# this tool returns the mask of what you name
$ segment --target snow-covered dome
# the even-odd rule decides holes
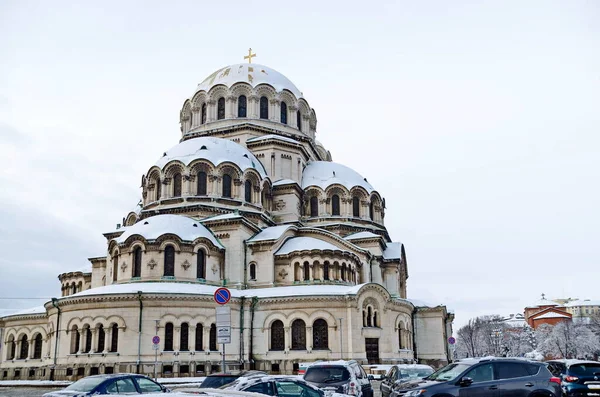
[[[526,308],[535,308],[547,306],[559,306],[556,302],[546,299],[543,295],[542,298],[535,302],[527,306]]]
[[[260,84],[269,84],[278,92],[288,90],[294,94],[297,98],[301,98],[302,94],[298,88],[286,77],[277,71],[263,65],[255,64],[242,63],[224,67],[216,71],[207,77],[197,86],[196,91],[208,91],[213,87],[217,85],[224,85],[228,87],[241,82],[249,84],[254,87]]]
[[[356,186],[363,187],[369,194],[375,190],[367,181],[367,180],[354,170],[341,164],[327,161],[314,161],[308,163],[303,172],[301,185],[303,189],[312,186],[317,186],[324,189],[334,184],[340,184],[344,186],[349,190]]]
[[[248,150],[244,147],[232,141],[225,139],[210,137],[198,137],[181,142],[167,151],[155,164],[162,169],[165,165],[171,161],[176,160],[181,162],[187,166],[193,161],[199,159],[205,159],[211,162],[215,166],[225,162],[230,162],[235,164],[243,171],[250,168],[255,169],[264,179],[267,175],[265,169],[258,159]]]

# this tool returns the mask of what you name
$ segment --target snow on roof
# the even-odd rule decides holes
[[[234,219],[238,218],[242,218],[242,216],[238,213],[226,213],[228,214],[223,214],[209,217],[201,219],[201,222],[211,221],[222,220]]]
[[[283,255],[288,254],[295,251],[310,250],[322,250],[343,251],[347,251],[346,249],[342,249],[332,244],[322,240],[312,237],[294,237],[287,240],[283,245],[276,253],[276,255]]]
[[[383,252],[383,258],[388,260],[393,259],[400,259],[401,257],[401,243],[399,242],[390,242],[392,243],[387,243],[387,247],[386,248]]]
[[[273,186],[285,185],[290,184],[297,184],[299,183],[291,179],[281,179],[272,183]]]
[[[197,87],[195,92],[203,90],[208,92],[212,87],[221,84],[230,87],[236,83],[243,82],[255,87],[261,84],[270,84],[278,93],[286,89],[293,93],[298,99],[303,96],[299,89],[286,77],[282,74],[275,70],[260,64],[254,64],[242,63],[224,67],[216,71],[204,79]]]
[[[26,309],[6,310],[6,312],[2,313],[0,317],[12,316],[21,315],[26,315],[45,314],[46,310],[44,306],[37,306],[37,307]]]
[[[412,303],[415,307],[434,307],[443,306],[445,305],[441,303],[439,304],[432,304],[429,302],[423,301],[425,300],[414,299],[410,298],[412,299],[405,299]],[[448,309],[447,311],[449,312],[453,312],[452,311]]]
[[[246,148],[230,140],[212,137],[199,137],[186,140],[171,148],[156,162],[156,166],[162,169],[167,163],[173,160],[177,160],[187,165],[197,159],[206,159],[216,166],[225,162],[231,162],[235,164],[243,171],[250,168],[255,169],[264,178],[267,174],[263,166],[257,158]]]
[[[555,318],[571,318],[567,315],[565,315],[558,313],[552,312],[548,312],[536,317],[535,315],[532,316],[534,320],[540,319]]]
[[[546,299],[543,296],[542,299],[539,300],[532,304],[527,306],[526,308],[533,308],[545,306],[558,306],[558,304],[550,300]]]
[[[175,234],[185,241],[193,241],[198,238],[203,237],[208,239],[216,246],[220,248],[224,248],[221,244],[209,230],[197,220],[186,216],[178,215],[168,215],[158,215],[142,220],[131,226],[121,235],[114,240],[118,243],[122,243],[128,238],[133,235],[139,235],[143,237],[147,240],[154,240],[165,234]]]
[[[600,300],[591,300],[587,299],[585,300],[581,300],[571,301],[564,306],[569,307],[588,306],[600,306]]]
[[[252,242],[270,240],[274,240],[278,239],[290,228],[296,228],[291,225],[278,225],[280,226],[267,227],[250,239],[249,238],[248,242]]]
[[[377,234],[367,231],[361,231],[363,232],[354,233],[343,238],[346,240],[354,240],[368,238],[381,238],[381,236]]]
[[[349,190],[356,186],[361,186],[370,194],[374,189],[360,174],[348,167],[337,163],[326,161],[311,161],[305,166],[303,173],[301,186],[304,189],[310,186],[317,186],[324,189],[334,184],[340,184]]]
[[[245,141],[248,143],[257,142],[265,140],[273,139],[282,141],[295,144],[299,144],[299,142],[294,139],[273,134],[268,134],[270,135],[267,135],[256,137],[251,138]]]

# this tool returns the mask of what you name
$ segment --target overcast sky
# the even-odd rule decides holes
[[[390,2],[174,1],[27,2],[0,1],[0,149],[3,161],[0,182],[0,309],[26,308],[42,304],[44,300],[5,299],[60,296],[59,273],[88,267],[87,258],[105,255],[106,243],[101,233],[112,230],[139,200],[141,175],[180,138],[178,116],[183,101],[191,96],[197,83],[222,66],[242,62],[249,46],[258,54],[253,61],[274,68],[294,81],[318,116],[317,138],[331,151],[334,160],[356,169],[387,199],[386,225],[393,239],[404,242],[408,255],[408,297],[446,305],[456,311],[455,329],[475,315],[517,313],[544,293],[551,298],[568,297],[600,299],[600,243],[600,1],[394,1]]]

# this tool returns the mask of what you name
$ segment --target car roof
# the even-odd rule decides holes
[[[542,364],[541,362],[522,357],[499,357],[487,356],[489,357],[469,358],[461,359],[455,362],[460,363],[473,365],[478,363],[491,361],[498,362],[525,362],[535,364]]]
[[[394,367],[396,367],[400,369],[433,369],[433,367],[423,364],[395,364]]]
[[[213,373],[206,376],[209,377],[221,377],[236,376],[238,377],[256,375],[261,375],[259,374],[267,375],[266,372],[261,371],[257,370],[249,370],[245,371],[234,371],[227,373],[222,372],[220,373]]]
[[[353,364],[357,364],[357,360],[337,360],[335,361],[322,361],[316,362],[310,365],[307,369],[312,367],[331,366],[349,366]]]
[[[109,379],[121,377],[127,377],[131,376],[138,377],[142,377],[146,378],[146,376],[145,375],[129,373],[118,373],[116,374],[107,374],[91,375],[81,379],[97,378],[108,379]]]

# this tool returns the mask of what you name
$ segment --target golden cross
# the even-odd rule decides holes
[[[248,56],[244,56],[244,59],[248,59],[249,63],[250,64],[251,64],[252,58],[256,56],[256,54],[252,54],[252,50],[250,47],[248,51]]]

